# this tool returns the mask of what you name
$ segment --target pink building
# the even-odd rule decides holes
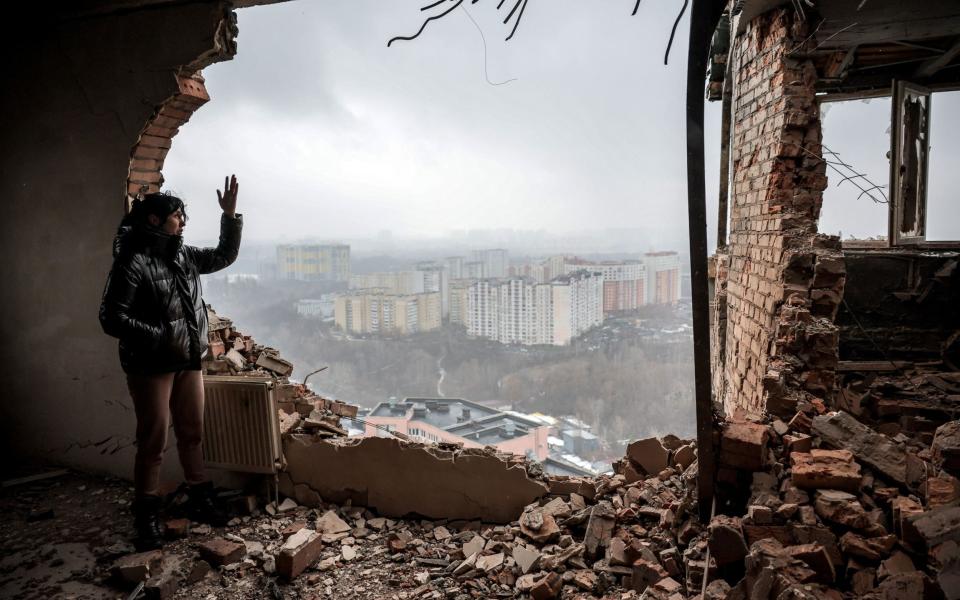
[[[368,437],[390,435],[381,428],[403,433],[417,440],[428,442],[440,442],[463,443],[464,447],[477,448],[492,446],[503,452],[544,460],[549,454],[548,441],[549,427],[535,420],[510,412],[504,412],[467,400],[452,398],[406,398],[402,401],[381,402],[364,419],[367,423],[364,435]]]

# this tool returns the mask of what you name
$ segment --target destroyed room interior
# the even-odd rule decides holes
[[[609,472],[598,476],[550,475],[538,462],[488,446],[426,441],[386,429],[368,438],[347,436],[359,409],[347,399],[328,399],[294,378],[283,348],[263,346],[227,315],[210,310],[205,375],[204,457],[235,516],[222,528],[170,517],[163,550],[135,551],[129,515],[134,419],[115,347],[96,320],[116,222],[132,196],[162,189],[164,160],[195,112],[217,110],[204,85],[203,69],[217,62],[243,59],[235,13],[273,1],[83,0],[19,9],[7,24],[8,77],[3,96],[2,191],[5,207],[2,353],[10,375],[3,403],[4,477],[2,493],[0,595],[6,598],[413,598],[802,599],[960,600],[960,241],[928,239],[929,224],[938,217],[927,204],[930,132],[937,129],[937,94],[960,89],[960,4],[954,0],[691,0],[689,48],[675,48],[671,68],[686,69],[686,165],[695,368],[696,438],[635,438]],[[868,182],[823,146],[822,111],[832,102],[888,98],[892,107],[888,181]],[[874,240],[845,240],[819,232],[824,191],[841,179],[874,196],[882,183],[889,227]],[[704,156],[704,104],[722,105],[719,211],[715,245],[708,248]],[[429,401],[399,405],[394,412],[451,410]],[[167,459],[171,481],[179,477],[175,460]]]

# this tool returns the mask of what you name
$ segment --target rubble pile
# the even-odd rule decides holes
[[[125,565],[142,563],[153,570],[134,572],[134,579],[147,577],[147,585],[154,597],[167,597],[161,590],[189,587],[213,572],[220,574],[221,584],[232,590],[277,585],[280,592],[304,597],[355,598],[535,598],[686,598],[699,589],[706,567],[707,538],[696,518],[694,445],[673,438],[644,440],[634,443],[618,466],[620,473],[596,478],[545,477],[550,494],[522,509],[516,520],[502,525],[462,519],[392,519],[350,502],[335,505],[314,497],[308,507],[290,498],[266,507],[269,517],[255,507],[252,514],[236,520],[222,534],[204,526],[190,525],[191,545],[181,545],[176,571],[158,562],[154,553],[123,557],[113,570],[115,576],[133,572]],[[643,465],[663,467],[650,474]],[[241,503],[251,508],[252,497]],[[183,565],[185,552],[191,564]]]
[[[251,336],[243,334],[234,327],[230,319],[217,315],[213,309],[207,306],[208,322],[208,351],[203,361],[202,368],[205,375],[265,376],[283,380],[293,372],[293,364],[279,356],[279,351],[256,343]]]
[[[897,361],[851,362],[840,364],[842,372],[837,400],[838,407],[854,415],[880,432],[894,437],[902,434],[929,445],[937,428],[956,417],[960,408],[960,370],[947,371],[943,360],[924,363]]]
[[[623,600],[865,598],[880,600],[960,599],[960,423],[948,407],[957,400],[954,375],[913,370],[911,378],[838,368],[845,386],[836,412],[811,395],[795,394],[794,413],[757,422],[738,414],[715,425],[716,462],[714,515],[705,526],[698,519],[697,444],[671,436],[636,440],[613,466],[613,474],[592,478],[547,476],[535,463],[488,448],[467,450],[455,444],[427,444],[389,437],[347,438],[340,419],[356,417],[356,407],[321,397],[288,379],[292,365],[211,312],[211,356],[204,365],[207,374],[272,378],[277,384],[286,469],[278,478],[282,501],[232,492],[238,515],[222,530],[172,517],[165,524],[170,543],[161,552],[131,553],[129,515],[108,516],[127,507],[133,490],[119,483],[102,496],[81,494],[88,482],[56,495],[38,486],[27,494],[0,496],[3,531],[30,527],[43,545],[12,533],[0,537],[26,559],[6,558],[0,566],[2,591],[37,589],[59,593],[131,590],[142,584],[147,598],[201,597],[210,598],[259,597],[434,599],[507,598],[602,598]],[[65,575],[56,570],[61,563],[80,565]],[[44,504],[57,497],[56,510]],[[90,540],[77,542],[76,530]]]
[[[224,376],[269,377],[277,382],[278,402],[281,434],[295,433],[308,434],[318,438],[346,437],[348,432],[340,426],[342,417],[355,418],[359,408],[340,401],[323,398],[302,384],[289,381],[288,377],[293,371],[293,364],[281,357],[279,351],[256,343],[252,337],[239,331],[230,319],[220,316],[208,305],[208,351],[202,365],[205,376]]]
[[[896,600],[960,597],[960,486],[957,454],[960,449],[960,421],[944,423],[932,437],[932,447],[900,433],[893,437],[880,433],[844,411],[828,412],[821,403],[809,403],[788,422],[778,419],[766,424],[734,418],[723,425],[719,448],[718,513],[711,521],[707,533],[712,581],[707,588],[707,598],[786,598],[859,597]]]

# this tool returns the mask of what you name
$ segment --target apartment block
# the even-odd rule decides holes
[[[478,277],[499,278],[508,276],[509,258],[509,252],[505,249],[483,249],[473,251],[473,261],[483,264],[482,269],[483,273]]]
[[[588,269],[602,274],[604,279],[603,290],[603,311],[607,313],[635,310],[647,302],[646,296],[647,280],[646,265],[640,260],[591,262],[571,257],[564,265],[564,273],[570,273],[582,269]]]
[[[449,279],[453,280],[465,277],[464,270],[465,257],[461,256],[453,256],[451,257],[447,257],[443,259],[443,264],[448,274]]]
[[[441,301],[439,292],[415,294],[386,294],[379,290],[364,290],[337,296],[334,305],[334,321],[336,326],[345,331],[360,334],[398,334],[402,335],[425,332],[437,329],[441,326]]]
[[[465,326],[467,322],[468,306],[468,289],[474,280],[461,279],[457,279],[450,282],[449,287],[449,308],[448,317],[451,324],[461,325]]]
[[[680,297],[681,280],[680,275],[680,257],[676,252],[670,251],[646,253],[643,258],[646,269],[648,284],[646,294],[646,303],[651,304],[676,304]]]
[[[328,281],[347,282],[350,278],[350,246],[345,244],[301,244],[297,245],[277,245],[277,277],[281,279],[290,279],[304,281]]]
[[[366,290],[378,289],[389,294],[417,294],[435,290],[425,290],[423,275],[417,271],[398,271],[394,272],[377,272],[351,275],[348,287],[352,290],[368,289]]]
[[[599,273],[584,270],[559,277],[548,283],[538,283],[531,278],[483,279],[471,283],[467,289],[467,306],[466,323],[468,336],[487,338],[506,344],[532,345],[536,344],[567,345],[574,338],[603,322],[603,276]]]
[[[568,345],[571,339],[580,335],[592,328],[601,325],[603,320],[603,275],[592,271],[581,270],[556,278],[550,282],[553,320],[553,331],[551,343],[555,345]]]

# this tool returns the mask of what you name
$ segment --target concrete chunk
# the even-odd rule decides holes
[[[659,439],[655,438],[648,438],[635,441],[628,445],[626,452],[627,457],[636,464],[640,466],[649,475],[657,474],[668,466],[670,453],[661,443]]]
[[[870,518],[860,503],[854,495],[838,490],[819,490],[816,496],[814,507],[818,516],[828,521],[855,529],[864,529],[870,525]]]
[[[960,477],[960,420],[956,420],[944,424],[937,428],[931,447],[934,463],[940,468],[945,470],[955,476]]]
[[[951,507],[941,507],[928,511],[911,515],[902,521],[904,539],[914,545],[930,549],[944,542],[960,540],[960,505]]]
[[[904,446],[862,424],[854,417],[844,412],[837,412],[815,417],[812,422],[812,433],[820,437],[823,442],[835,448],[850,450],[858,460],[870,466],[888,478],[902,485],[906,483],[907,475],[907,458]]]
[[[494,554],[481,556],[477,557],[475,565],[476,568],[485,572],[489,572],[502,566],[504,559],[504,554],[502,552]]]
[[[163,557],[161,551],[157,550],[133,554],[121,557],[115,561],[111,569],[114,576],[118,579],[128,584],[136,584],[142,581],[146,581],[149,577],[160,569]]]
[[[813,449],[809,453],[795,452],[790,455],[791,463],[791,480],[798,488],[811,489],[834,489],[854,492],[858,491],[862,478],[860,467],[853,459],[853,454],[846,450],[829,450]]]
[[[559,595],[562,588],[562,581],[560,577],[557,573],[551,572],[535,583],[530,590],[531,597],[535,600],[551,600]]]
[[[512,556],[520,569],[522,574],[526,574],[534,568],[541,558],[541,554],[538,550],[524,546],[520,544],[516,544],[513,549]]]
[[[721,439],[720,450],[720,462],[733,468],[750,471],[758,471],[763,468],[765,461],[769,434],[767,428],[761,424],[748,422],[728,422],[724,427]]]
[[[834,567],[826,550],[820,543],[811,543],[786,547],[787,554],[793,558],[803,561],[808,566],[817,573],[817,580],[821,583],[828,584],[832,584],[836,577]]]
[[[203,542],[199,546],[200,556],[212,564],[219,566],[225,566],[239,561],[246,555],[246,548],[245,544],[221,538],[216,538]]]
[[[710,521],[708,542],[711,553],[717,564],[721,566],[742,560],[748,554],[748,549],[739,518],[725,515],[717,515]]]
[[[543,544],[551,542],[557,539],[560,534],[560,529],[552,515],[544,514],[539,507],[523,513],[519,521],[520,525],[521,533],[534,542],[539,544]]]
[[[615,523],[616,514],[609,502],[601,500],[591,511],[583,541],[586,555],[588,559],[594,559],[601,555],[609,543]]]
[[[654,585],[663,579],[670,577],[659,563],[650,561],[643,559],[637,559],[632,566],[632,580],[633,590],[643,593],[648,587]]]
[[[477,554],[482,551],[487,541],[481,535],[476,535],[468,542],[462,545],[462,549],[464,556],[469,556],[472,554]]]
[[[515,520],[525,506],[545,496],[547,485],[528,476],[523,464],[510,463],[495,453],[481,449],[450,450],[406,442],[392,438],[378,438],[316,440],[311,436],[293,434],[284,438],[284,453],[289,469],[280,476],[280,493],[291,494],[294,482],[308,485],[326,501],[341,504],[348,502],[374,509],[382,516],[399,517],[414,513],[430,518],[480,519],[486,522],[505,523]]]
[[[333,534],[349,532],[352,528],[332,510],[329,510],[316,520],[316,530],[322,534]]]

